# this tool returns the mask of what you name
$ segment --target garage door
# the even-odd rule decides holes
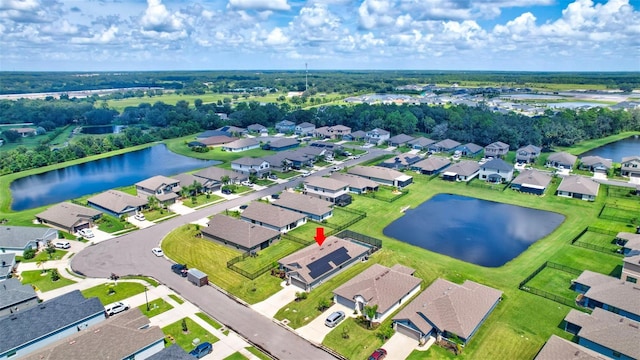
[[[337,303],[344,306],[349,308],[350,309],[355,309],[355,303],[352,301],[346,298],[340,296],[336,296]]]
[[[82,229],[89,228],[89,224],[90,225],[87,221],[86,223],[81,224],[75,227],[74,227],[73,231],[74,233],[77,232]]]
[[[304,290],[306,290],[306,284],[302,281],[296,278],[292,277],[291,276],[290,281],[291,285],[293,285],[300,288]]]
[[[396,323],[396,331],[399,333],[414,339],[418,342],[421,337],[421,333],[413,329],[399,323]]]

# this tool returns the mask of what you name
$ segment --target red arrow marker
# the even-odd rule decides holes
[[[326,238],[324,234],[324,228],[320,227],[316,228],[316,235],[314,239],[318,244],[320,247]]]

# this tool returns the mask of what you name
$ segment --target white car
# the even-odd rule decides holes
[[[134,219],[140,221],[145,221],[146,219],[143,213],[137,213],[136,215],[135,213]]]
[[[152,252],[155,256],[160,257],[164,256],[163,250],[161,248],[157,247],[156,247],[152,249]]]
[[[241,185],[249,187],[253,187],[253,183],[252,183],[248,181],[245,181],[241,182]]]
[[[70,243],[67,241],[62,240],[58,240],[54,242],[53,243],[53,244],[55,248],[64,249],[69,249],[70,247]]]
[[[129,304],[128,304],[124,302],[116,302],[105,306],[105,312],[108,316],[112,316],[116,314],[127,310],[130,308]]]
[[[94,236],[94,235],[91,229],[87,228],[83,228],[85,229],[82,229],[78,232],[80,236],[87,238],[93,238]]]
[[[311,175],[311,172],[307,170],[302,170],[302,177],[307,177]]]

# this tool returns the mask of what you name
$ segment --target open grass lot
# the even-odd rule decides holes
[[[130,106],[137,106],[142,103],[146,103],[153,104],[157,102],[162,102],[170,105],[174,105],[179,101],[188,101],[190,106],[193,106],[196,99],[202,100],[204,104],[221,101],[225,98],[233,99],[233,94],[208,93],[200,95],[181,95],[172,92],[168,92],[162,95],[150,97],[133,98],[129,98],[117,100],[106,100],[109,107],[120,112]],[[246,98],[240,96],[235,102],[251,101],[266,102],[276,102],[278,97],[282,95],[282,93],[269,93],[264,96],[250,96]]]
[[[561,296],[569,300],[573,300],[579,294],[570,289],[571,281],[576,279],[576,275],[554,268],[546,267],[528,282],[526,283],[526,287],[530,287],[545,291],[553,294]]]
[[[208,274],[211,282],[225,290],[241,298],[250,303],[255,303],[263,300],[280,290],[280,279],[272,276],[268,273],[261,276],[252,281],[226,267],[226,262],[232,258],[241,255],[240,251],[231,248],[196,236],[199,232],[194,225],[186,225],[171,232],[162,242],[162,248],[166,255],[175,261],[181,263],[185,263],[190,267],[194,267]]]
[[[144,285],[136,282],[117,281],[117,284],[113,282],[104,283],[82,291],[83,295],[88,298],[93,297],[98,297],[103,305],[105,305],[126,299],[137,294],[144,292]],[[115,291],[115,293],[109,294],[111,288]]]
[[[220,147],[212,148],[209,152],[203,153],[193,152],[186,144],[191,141],[196,140],[194,135],[164,141],[169,149],[170,150],[175,153],[199,159],[214,160],[222,161],[230,167],[230,162],[243,157],[261,157],[275,153],[275,151],[264,150],[260,149],[253,149],[241,152],[230,152],[222,151]]]
[[[208,204],[212,204],[219,201],[223,200],[222,197],[216,195],[210,194],[207,197],[207,194],[201,194],[195,197],[195,203],[192,197],[188,197],[182,200],[184,206],[192,208]]]
[[[640,213],[636,212],[637,208],[629,204],[625,204],[613,203],[607,202],[609,203],[605,204],[603,209],[599,216],[604,219],[631,223],[640,220]]]
[[[49,291],[69,285],[73,284],[76,282],[69,279],[65,278],[61,275],[59,280],[55,282],[51,280],[51,275],[49,269],[44,273],[40,270],[35,270],[31,271],[23,271],[20,276],[22,277],[21,284],[30,284],[34,286],[39,290],[43,292]]]
[[[157,209],[153,210],[143,211],[146,220],[150,221],[154,221],[163,218],[170,216],[174,216],[178,215],[176,214],[171,211],[167,209]]]
[[[302,248],[304,245],[285,239],[281,239],[265,249],[259,251],[255,257],[247,257],[246,259],[235,264],[239,268],[250,273],[252,273],[269,265],[277,266],[277,261],[282,258]]]
[[[179,304],[183,304],[184,302],[184,300],[176,295],[172,294],[169,294],[168,296]]]
[[[149,318],[170,310],[174,307],[169,304],[169,303],[160,298],[149,302],[149,311],[147,311],[147,305],[146,303],[142,305],[138,306],[142,313]]]
[[[187,333],[183,333],[182,320],[181,319],[161,329],[165,335],[165,346],[167,347],[173,344],[174,342],[170,340],[172,338],[181,348],[187,352],[189,352],[194,349],[193,340],[197,338],[202,342],[209,342],[213,344],[219,340],[218,338],[208,332],[188,317],[183,319],[185,319],[188,331]]]
[[[374,191],[361,195],[364,197],[368,197],[370,198],[388,202],[400,195],[394,187],[380,185],[378,188],[378,191]]]

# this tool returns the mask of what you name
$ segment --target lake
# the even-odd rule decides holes
[[[387,236],[439,253],[468,262],[487,267],[499,267],[516,257],[533,243],[554,231],[565,220],[563,215],[555,213],[450,194],[439,194],[414,209],[408,210],[406,214],[386,227],[382,232]]]
[[[611,159],[615,162],[620,163],[622,158],[629,156],[640,155],[640,136],[634,136],[604,145],[581,154],[580,157],[589,156],[599,156],[607,159]]]
[[[118,187],[127,186],[156,175],[162,175],[169,176],[197,169],[220,164],[220,161],[195,159],[173,153],[164,144],[88,162],[18,179],[11,183],[10,189],[12,194],[12,209],[16,211],[24,210],[68,200]]]

